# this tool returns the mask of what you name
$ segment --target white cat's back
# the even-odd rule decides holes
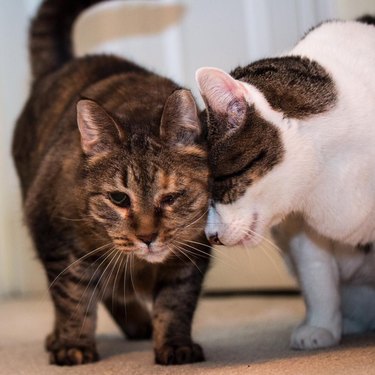
[[[337,98],[335,105],[325,113],[310,118],[301,123],[306,135],[305,140],[312,141],[319,150],[318,154],[325,166],[317,179],[317,186],[312,190],[304,211],[307,222],[320,233],[330,238],[340,240],[330,242],[325,251],[332,252],[332,274],[337,272],[340,286],[343,333],[354,333],[375,329],[375,256],[374,243],[367,252],[365,247],[356,245],[375,241],[375,54],[375,26],[355,22],[329,22],[319,26],[306,35],[290,53],[308,58],[316,62],[330,74],[335,85]],[[297,246],[291,264],[301,271],[314,266],[314,262],[306,263],[303,257],[298,257],[299,249],[305,246],[302,232],[306,230],[311,235],[311,227],[306,227],[301,219],[296,223],[289,219],[284,225],[281,245],[285,248],[290,236],[290,246]],[[327,274],[317,275],[316,285],[304,283],[304,295],[312,296],[320,287],[329,288],[328,283],[318,284],[327,279]],[[321,297],[322,312],[326,301]],[[306,235],[306,247],[309,241]]]
[[[293,48],[290,54],[305,56],[319,63],[332,77],[336,87],[338,96],[337,109],[341,109],[355,121],[357,127],[362,124],[369,131],[367,119],[371,117],[373,126],[375,130],[375,106],[373,105],[375,97],[375,26],[353,21],[333,21],[324,23],[311,31]]]
[[[319,176],[320,180],[303,210],[310,225],[324,235],[353,245],[375,241],[375,228],[373,224],[375,219],[375,70],[375,26],[357,22],[334,21],[325,23],[312,30],[288,54],[303,56],[315,61],[329,73],[335,85],[337,99],[335,105],[328,111],[305,120],[305,141],[313,143],[325,165],[324,172]]]
[[[291,54],[302,55],[310,58],[316,61],[326,68],[335,75],[342,73],[342,69],[345,69],[347,77],[348,73],[368,79],[367,83],[375,88],[375,76],[374,72],[375,54],[375,26],[359,22],[349,21],[333,21],[324,23],[312,30],[292,49]]]

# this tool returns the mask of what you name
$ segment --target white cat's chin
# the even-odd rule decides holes
[[[249,230],[247,234],[240,239],[235,245],[238,246],[243,246],[246,248],[250,248],[254,247],[258,245],[263,241],[264,237],[264,228],[262,227],[260,222],[256,220],[255,219],[249,227]],[[256,213],[253,217],[253,218],[257,219],[258,215]]]
[[[263,235],[260,235],[256,233],[254,234],[250,234],[243,238],[237,245],[242,246],[246,248],[249,248],[254,247],[258,245],[262,242],[263,238]]]

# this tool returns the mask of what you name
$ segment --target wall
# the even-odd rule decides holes
[[[371,0],[336,0],[337,4],[336,3],[338,17],[342,19],[354,19],[365,14],[370,14],[375,15],[375,1]]]
[[[22,1],[12,1],[1,0],[0,5],[0,44],[2,52],[0,70],[0,118],[1,122],[0,133],[1,156],[0,163],[0,207],[1,211],[0,222],[0,295],[19,292],[28,288],[33,288],[34,282],[36,288],[40,288],[40,279],[34,277],[36,262],[33,261],[33,255],[25,232],[22,227],[22,221],[18,185],[10,155],[10,147],[13,125],[27,94],[28,88],[28,75],[26,46],[27,9]]]
[[[76,48],[79,55],[89,52],[104,52],[119,53],[192,88],[198,98],[194,78],[195,69],[202,66],[215,66],[228,70],[256,59],[278,53],[292,46],[305,31],[317,22],[340,15],[347,18],[368,11],[375,13],[374,1],[326,0],[196,0],[169,1],[153,2],[112,2],[98,6],[90,10],[79,20],[75,32]],[[44,274],[34,256],[26,230],[22,227],[18,186],[10,157],[10,140],[14,122],[25,100],[28,89],[28,69],[26,47],[26,35],[28,20],[39,0],[20,0],[16,1],[0,0],[0,37],[2,56],[0,63],[0,140],[1,144],[0,197],[0,295],[34,292],[44,289]],[[209,275],[208,288],[246,288],[287,287],[293,285],[284,270],[284,266],[272,246],[265,245],[260,248],[247,251],[243,249],[219,249],[214,256],[220,258]]]

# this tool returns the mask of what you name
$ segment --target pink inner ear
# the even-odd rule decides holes
[[[196,73],[196,78],[201,94],[205,100],[213,110],[222,113],[226,113],[228,110],[228,106],[239,100],[243,102],[244,96],[244,88],[242,84],[220,69],[214,68],[200,68]]]
[[[81,134],[81,142],[83,150],[86,152],[90,151],[93,145],[97,142],[98,138],[98,129],[94,126],[95,122],[92,113],[96,106],[96,104],[88,100],[80,100],[77,104],[77,121],[79,130]]]

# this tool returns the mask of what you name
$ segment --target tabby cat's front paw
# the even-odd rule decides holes
[[[294,329],[291,338],[291,344],[290,344],[293,349],[305,350],[323,348],[333,346],[339,343],[340,338],[339,334],[334,335],[332,332],[324,328],[307,325],[302,325]]]
[[[203,351],[200,345],[192,342],[188,343],[172,343],[166,344],[159,348],[155,349],[155,363],[163,365],[175,365],[191,363],[204,361],[205,360]]]
[[[46,348],[49,353],[50,351],[50,364],[55,364],[61,366],[71,366],[91,363],[100,360],[97,352],[95,343],[81,344],[70,344],[58,339],[55,334],[51,334],[47,337],[46,344]]]

